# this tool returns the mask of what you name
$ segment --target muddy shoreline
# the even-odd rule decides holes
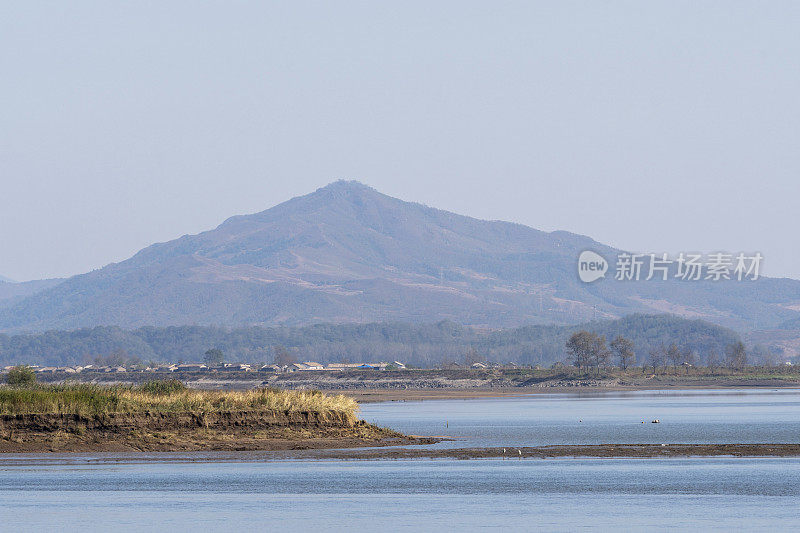
[[[318,461],[437,460],[474,460],[487,459],[498,460],[596,458],[649,459],[660,458],[725,457],[800,457],[800,444],[761,443],[757,444],[612,444],[590,445],[556,445],[533,447],[508,447],[440,449],[399,447],[335,449],[286,449],[237,451],[233,450],[199,451],[191,453],[157,452],[137,452],[129,450],[99,451],[71,453],[53,453],[19,452],[0,456],[0,461],[7,466],[18,464],[126,464],[167,462],[186,463],[227,462]]]
[[[354,421],[341,413],[254,411],[230,411],[226,412],[197,413],[193,412],[124,414],[116,413],[88,416],[73,414],[24,414],[0,416],[0,453],[89,452],[166,452],[199,451],[292,450],[393,446],[436,443],[437,439],[407,436],[386,428],[381,428],[360,420]]]
[[[612,458],[696,457],[726,456],[743,457],[800,457],[800,444],[602,444],[600,445],[557,445],[530,447],[459,448],[434,450],[405,448],[401,449],[328,451],[312,454],[319,459],[440,459],[444,458],[459,459],[482,459],[497,458],[501,459],[583,457]],[[300,458],[300,454],[293,457]]]

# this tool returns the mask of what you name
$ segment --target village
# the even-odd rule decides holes
[[[217,365],[202,363],[188,363],[137,365],[102,366],[90,364],[83,366],[50,366],[26,365],[37,374],[65,374],[70,375],[92,373],[151,373],[158,374],[195,372],[208,373],[231,372],[255,372],[277,374],[305,371],[321,371],[336,372],[358,370],[368,371],[373,370],[403,370],[407,367],[400,361],[371,363],[331,363],[327,365],[311,361],[283,365],[273,364],[226,363]],[[2,373],[7,373],[15,366],[10,364],[2,369]]]

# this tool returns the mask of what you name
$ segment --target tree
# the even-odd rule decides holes
[[[207,365],[212,366],[219,366],[224,362],[225,358],[224,354],[221,350],[217,348],[213,348],[206,351],[204,355],[204,361]]]
[[[747,356],[745,347],[743,343],[740,341],[726,346],[726,360],[729,367],[739,370],[743,369],[747,363]]]
[[[606,338],[604,334],[600,336],[596,335],[595,336],[592,348],[592,356],[594,365],[599,371],[599,368],[608,366],[611,358],[611,354],[606,345]]]
[[[682,363],[685,367],[686,373],[687,375],[689,372],[689,367],[694,366],[696,359],[695,353],[687,347],[684,350],[682,354]]]
[[[626,338],[621,336],[618,336],[611,341],[610,346],[618,360],[620,366],[623,370],[635,364],[636,359],[635,356],[634,346],[633,342]]]
[[[595,334],[582,330],[571,335],[566,344],[566,346],[570,361],[578,368],[582,368],[590,366],[592,362],[592,349],[594,342]]]
[[[95,357],[94,361],[97,366],[107,366],[114,367],[125,366],[128,362],[129,356],[126,350],[120,349],[113,352],[105,356],[99,355]]]
[[[9,385],[16,386],[29,386],[35,384],[36,380],[36,374],[31,368],[25,365],[18,365],[9,370],[6,380]]]
[[[607,365],[610,357],[610,353],[606,346],[606,340],[605,336],[601,336],[584,330],[577,332],[570,336],[566,344],[569,357],[575,366],[579,368],[589,367],[593,366],[597,368]]]
[[[667,357],[667,350],[663,345],[659,347],[650,351],[650,358],[653,369],[654,374],[657,373],[657,369],[661,366],[665,366]]]
[[[781,349],[773,347],[771,348],[761,344],[751,346],[748,356],[748,360],[753,364],[758,364],[769,367],[779,366],[782,353]]]
[[[707,367],[713,371],[719,364],[719,354],[715,349],[711,349],[708,353],[706,357],[706,363]]]
[[[292,364],[296,362],[296,358],[293,353],[286,348],[280,345],[273,346],[274,356],[274,363],[280,366],[287,366]]]
[[[464,357],[465,366],[469,367],[475,363],[482,362],[481,357],[478,351],[474,347],[470,347],[467,351]]]
[[[675,369],[677,369],[677,366],[681,363],[682,359],[682,354],[681,352],[675,343],[669,345],[666,353],[666,357]]]

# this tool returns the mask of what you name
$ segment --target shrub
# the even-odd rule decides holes
[[[29,366],[20,365],[12,368],[8,373],[6,380],[9,385],[16,386],[29,386],[35,384],[36,380],[36,374]]]

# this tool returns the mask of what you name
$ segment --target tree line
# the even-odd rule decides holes
[[[614,366],[624,369],[635,366],[637,361],[635,346],[631,340],[619,335],[608,343],[605,335],[585,330],[581,330],[571,335],[565,345],[569,361],[579,369],[597,369]],[[654,373],[660,368],[666,368],[671,365],[675,369],[682,366],[689,367],[697,365],[700,359],[697,353],[687,346],[682,347],[675,343],[671,343],[667,346],[663,344],[649,350],[649,360],[641,366],[646,367],[648,362]],[[725,346],[723,359],[713,350],[706,355],[705,362],[707,367],[724,366],[740,370],[748,364],[748,356],[746,347],[740,340]]]
[[[654,361],[660,366],[662,357],[668,360],[677,355],[669,348],[674,344],[683,357],[693,356],[697,363],[710,366],[726,364],[728,347],[742,341],[737,334],[726,328],[700,320],[689,320],[671,315],[630,315],[620,319],[599,321],[576,325],[535,325],[488,331],[447,321],[424,324],[398,323],[344,324],[319,324],[301,327],[249,327],[193,326],[147,327],[131,330],[114,327],[101,327],[20,335],[0,335],[0,365],[29,364],[60,366],[92,363],[112,366],[137,362],[197,362],[203,360],[207,351],[218,348],[228,362],[271,363],[277,359],[298,361],[341,362],[399,361],[419,367],[439,367],[477,362],[515,363],[521,365],[549,365],[566,359],[565,345],[577,331],[592,332],[612,341],[605,346],[611,353],[608,357],[600,350],[589,351],[589,358],[601,366],[607,364],[609,357],[619,366]],[[768,359],[781,360],[783,355],[768,347],[748,347],[746,361],[759,363]],[[574,347],[584,351],[590,340],[584,339]],[[627,355],[624,364],[620,359],[621,352]],[[588,365],[581,354],[580,366]]]

